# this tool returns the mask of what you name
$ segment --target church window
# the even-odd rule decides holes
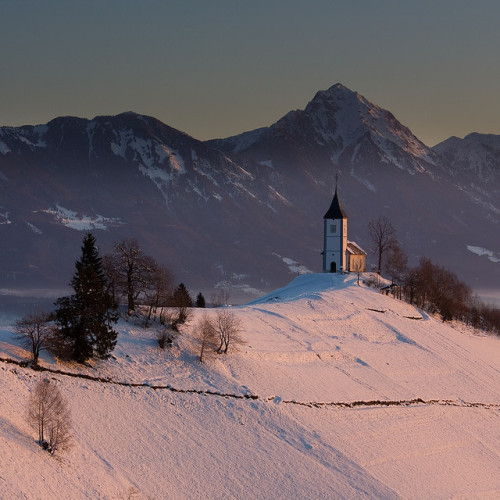
[[[334,224],[330,226],[330,231],[332,234],[336,234],[337,230],[337,226]]]

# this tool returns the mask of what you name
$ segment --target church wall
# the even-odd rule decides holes
[[[336,270],[346,269],[347,228],[347,220],[343,219],[326,219],[324,222],[324,243],[323,266],[323,272],[330,272],[332,262],[336,262]]]
[[[351,272],[355,272],[357,271],[357,267],[359,264],[360,268],[361,273],[366,271],[366,256],[364,255],[350,254],[349,257],[349,263],[348,270]]]

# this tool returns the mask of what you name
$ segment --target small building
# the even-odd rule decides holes
[[[366,268],[366,253],[354,242],[347,241],[347,216],[339,201],[337,185],[334,196],[331,204],[324,216],[324,248],[322,253],[323,259],[323,272],[340,272],[344,271],[353,272],[364,272]]]
[[[348,241],[347,246],[347,270],[351,272],[366,272],[366,253],[357,243]]]

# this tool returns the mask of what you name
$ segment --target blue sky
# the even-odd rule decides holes
[[[273,123],[288,111],[304,107],[315,93],[340,82],[391,112],[429,146],[454,135],[462,137],[471,131],[500,134],[500,67],[498,51],[500,47],[500,2],[493,0],[464,1],[324,0],[223,0],[0,0],[0,125],[42,124],[61,114],[92,118],[96,115],[114,114],[130,110],[155,116],[167,124],[201,139],[224,137]]]

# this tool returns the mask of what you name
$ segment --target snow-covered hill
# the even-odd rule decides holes
[[[247,305],[232,309],[243,324],[246,344],[239,352],[199,365],[192,337],[195,320],[184,333],[175,349],[165,354],[154,350],[153,332],[122,321],[114,359],[99,363],[93,368],[58,363],[45,353],[43,367],[105,378],[107,382],[40,372],[0,362],[0,497],[5,498],[267,498],[497,498],[500,494],[500,339],[440,322],[409,305],[357,284],[353,276],[313,275],[297,277],[292,283]],[[38,447],[24,417],[26,401],[37,379],[48,376],[60,387],[72,408],[75,445],[59,462]],[[9,326],[0,327],[0,357],[24,360],[28,354],[13,342]],[[195,310],[196,316],[214,311]]]

